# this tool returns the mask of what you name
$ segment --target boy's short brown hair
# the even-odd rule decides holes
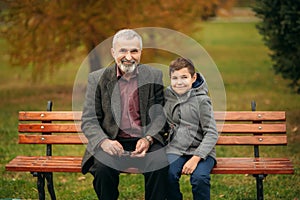
[[[171,77],[171,73],[178,70],[185,68],[187,68],[189,72],[191,75],[192,77],[195,73],[195,68],[191,60],[189,59],[184,58],[182,57],[178,57],[178,58],[174,60],[170,63],[169,70],[169,74]]]

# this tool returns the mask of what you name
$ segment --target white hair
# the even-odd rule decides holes
[[[127,40],[130,40],[134,38],[134,37],[138,38],[138,39],[140,43],[140,49],[142,49],[142,40],[141,36],[138,33],[131,29],[124,29],[119,31],[114,35],[112,43],[112,47],[115,48],[115,45],[116,43],[119,38],[123,38]]]

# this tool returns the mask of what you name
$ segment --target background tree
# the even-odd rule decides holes
[[[262,21],[257,27],[265,42],[265,43],[271,51],[271,56],[273,63],[273,67],[276,73],[280,73],[283,78],[291,80],[290,86],[294,89],[300,94],[300,24],[300,0],[257,0],[256,5],[254,9],[256,12],[258,17],[262,19]]]
[[[136,0],[109,1],[103,0],[93,1],[95,0],[74,0],[70,1],[66,0],[54,0],[50,1],[46,0],[2,0],[2,7],[0,18],[4,25],[2,25],[1,36],[5,38],[9,44],[9,52],[11,63],[15,65],[33,68],[33,80],[39,80],[45,72],[53,72],[56,67],[71,60],[75,56],[78,49],[84,49],[86,53],[90,52],[93,48],[105,39],[111,36],[118,30],[122,28],[130,28],[147,27],[151,26],[169,28],[190,34],[199,29],[199,24],[201,20],[213,15],[218,5],[219,0],[213,0],[209,1],[203,0],[150,0],[146,1]],[[101,66],[101,58],[95,54],[91,62],[91,70],[94,70]]]

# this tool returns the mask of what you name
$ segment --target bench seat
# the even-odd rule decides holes
[[[290,160],[286,158],[241,158],[236,157],[232,158],[217,158],[217,165],[213,169],[212,173],[215,174],[281,174],[292,174],[294,171],[293,166]],[[81,172],[81,165],[82,157],[76,156],[18,156],[6,165],[6,170],[10,171],[45,172]],[[134,169],[129,169],[131,173],[139,173]]]

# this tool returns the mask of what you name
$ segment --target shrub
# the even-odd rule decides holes
[[[257,27],[264,40],[266,45],[271,51],[270,55],[273,62],[273,67],[276,73],[280,73],[283,78],[291,80],[290,86],[294,89],[299,93],[300,93],[300,22],[300,0],[257,0],[254,9],[258,17],[262,19],[261,23],[258,24]]]

